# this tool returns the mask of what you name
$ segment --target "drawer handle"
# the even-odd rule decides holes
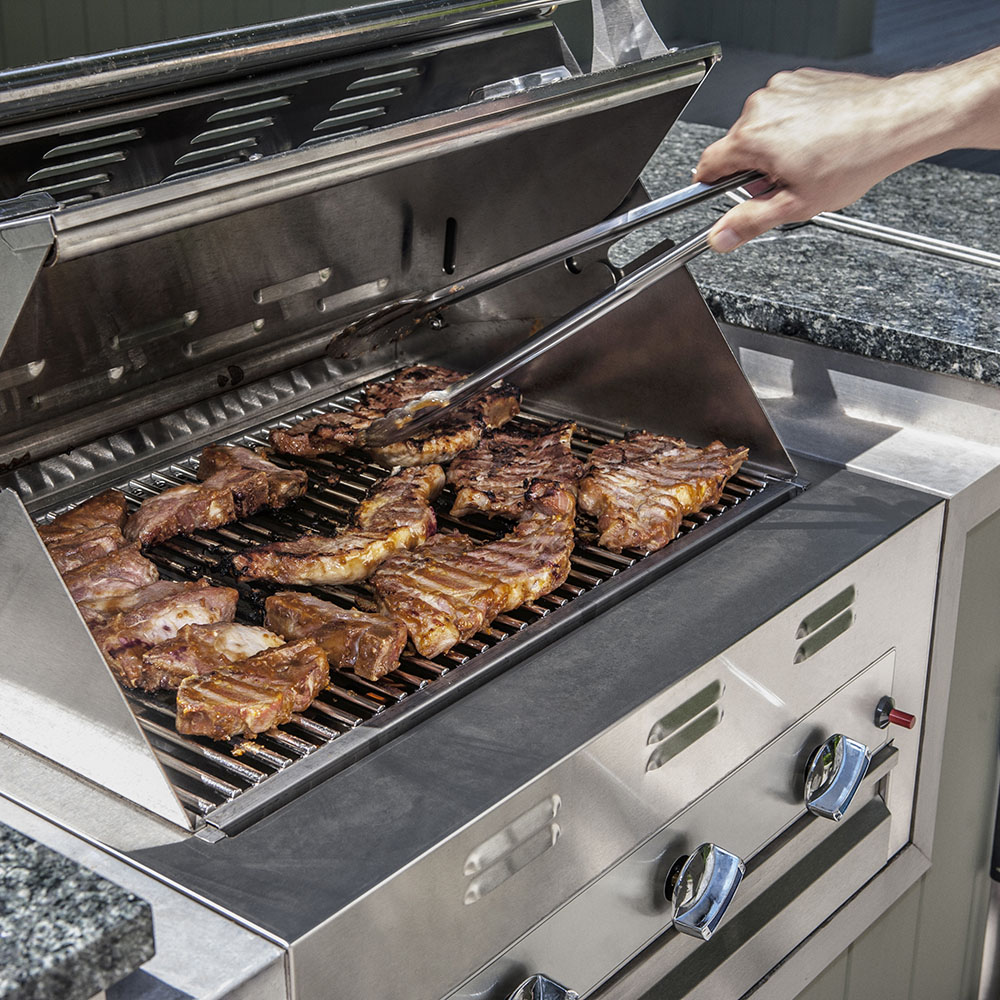
[[[678,931],[708,941],[718,927],[745,873],[745,864],[740,858],[710,843],[699,845],[689,856],[683,857],[676,862],[667,881],[666,894],[674,903],[673,925]]]
[[[519,985],[507,1000],[579,1000],[579,994],[569,989],[541,974],[536,974]]]
[[[806,768],[804,799],[807,810],[817,816],[839,821],[846,812],[866,773],[871,756],[871,752],[868,747],[841,734],[835,734],[818,747],[811,756]]]

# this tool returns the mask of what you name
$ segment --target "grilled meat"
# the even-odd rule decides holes
[[[234,513],[236,518],[244,518],[252,515],[268,504],[269,487],[266,474],[262,471],[235,467],[221,469],[204,480],[200,488],[207,491],[222,490],[231,492]]]
[[[402,552],[385,562],[373,576],[373,586],[383,612],[403,622],[417,650],[426,657],[438,655],[490,623],[498,615],[558,588],[568,576],[574,540],[575,498],[570,490],[559,484],[536,479],[527,491],[525,512],[513,531],[496,541],[478,545],[466,536],[442,533],[414,552]]]
[[[157,581],[159,577],[156,565],[140,554],[137,546],[131,545],[117,549],[109,554],[89,562],[64,574],[63,579],[75,602],[99,600],[124,594]]]
[[[341,411],[310,418],[286,430],[273,430],[271,440],[277,450],[291,454],[308,456],[343,453],[348,447],[365,447],[364,432],[372,421],[432,390],[442,389],[465,376],[461,373],[437,366],[413,366],[399,372],[393,379],[367,386],[363,401],[349,411]],[[439,423],[407,440],[385,446],[365,448],[375,461],[387,467],[435,464],[446,461],[459,452],[475,446],[486,429],[500,426],[516,414],[520,406],[520,392],[509,383],[501,382],[499,386],[489,388],[469,402],[444,415]]]
[[[289,721],[295,712],[304,710],[328,682],[328,666],[325,654],[313,641],[306,639],[259,653],[235,665],[229,670],[185,678],[178,687],[176,727],[180,733],[207,736],[216,739],[227,739],[241,733],[259,733]]]
[[[82,503],[76,507],[56,517],[52,522],[39,526],[38,530],[40,535],[47,544],[65,542],[80,532],[110,525],[123,529],[127,513],[127,498],[119,491],[110,489]]]
[[[125,593],[103,598],[95,598],[79,602],[78,607],[86,622],[92,629],[109,621],[118,614],[133,610],[153,601],[158,601],[190,589],[197,588],[205,585],[200,583],[159,580],[146,586],[131,590]]]
[[[267,629],[224,621],[210,624],[186,625],[172,638],[158,644],[143,654],[137,685],[148,690],[177,688],[185,677],[206,674],[218,669],[227,669],[232,665],[267,649],[282,645],[284,640]]]
[[[457,456],[447,470],[447,481],[459,487],[450,513],[458,518],[476,512],[515,519],[524,512],[526,490],[531,481],[537,478],[559,483],[575,495],[577,482],[583,472],[583,463],[571,454],[570,443],[576,424],[564,423],[551,428],[539,430],[510,427],[484,435],[478,446]]]
[[[270,432],[270,441],[278,452],[297,456],[312,457],[327,454],[341,454],[351,447],[360,447],[366,430],[373,421],[383,415],[360,404],[353,411],[336,411],[315,416],[296,423],[288,429],[276,428]]]
[[[205,447],[201,454],[198,469],[198,478],[206,482],[220,472],[236,469],[250,470],[263,473],[267,483],[266,505],[277,509],[306,492],[308,475],[305,471],[284,469],[250,449],[238,446],[214,446]]]
[[[244,677],[229,670],[185,678],[180,684],[177,694],[176,729],[184,735],[201,735],[222,741],[242,733],[260,733],[289,721],[292,715],[293,693],[290,686],[263,682],[257,677]]]
[[[444,472],[438,465],[423,468],[406,470],[383,481],[356,510],[353,525],[333,537],[306,535],[294,540],[274,543],[251,549],[234,557],[233,566],[238,576],[248,579],[260,579],[293,584],[327,584],[353,582],[367,577],[377,565],[401,548],[413,548],[436,531],[436,519],[430,504],[443,488]]]
[[[205,484],[175,486],[144,500],[139,509],[129,517],[124,530],[127,539],[149,545],[196,530],[213,528],[236,519],[236,513],[232,489],[227,486],[210,487]]]
[[[173,487],[145,500],[125,524],[125,535],[130,540],[149,545],[201,529],[210,529],[253,514],[265,506],[280,507],[305,492],[307,473],[284,470],[248,449],[233,447],[211,446],[203,450],[198,471],[201,483]]]
[[[488,388],[466,403],[450,410],[439,421],[409,439],[378,447],[371,447],[366,450],[378,463],[388,467],[420,465],[445,462],[457,454],[477,445],[485,430],[501,426],[517,414],[520,408],[520,393],[512,384],[502,381],[498,386]],[[366,403],[383,415],[430,391],[442,389],[465,377],[462,373],[436,366],[415,366],[402,371],[391,381],[373,384],[366,391]]]
[[[186,589],[119,614],[106,623],[95,628],[94,637],[114,673],[126,685],[134,687],[140,679],[142,667],[142,657],[152,646],[175,637],[185,625],[233,621],[238,595],[235,589],[211,586],[207,581],[200,581]]]
[[[78,532],[63,541],[47,543],[48,552],[60,573],[64,574],[112,553],[125,545],[125,540],[119,527],[109,524]]]
[[[289,687],[292,693],[292,712],[303,712],[329,683],[329,667],[326,652],[311,638],[303,638],[277,647],[264,650],[234,665],[233,670],[245,679],[255,678],[265,683]]]
[[[738,470],[749,452],[746,448],[728,448],[717,440],[704,448],[691,447],[679,439],[638,432],[594,450],[579,489],[580,510],[597,517],[601,546],[617,552],[627,548],[651,551],[661,548],[677,535],[683,517],[719,500],[725,484]]]
[[[387,616],[346,609],[307,594],[292,592],[281,592],[268,598],[265,603],[267,626],[290,640],[309,637],[319,644],[327,655],[332,668],[353,670],[356,674],[374,681],[397,668],[407,636],[406,629],[401,623]]]

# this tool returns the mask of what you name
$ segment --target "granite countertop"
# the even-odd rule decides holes
[[[797,229],[770,233],[728,255],[704,254],[689,266],[717,318],[731,324],[804,339],[829,347],[1000,386],[1000,271],[808,225]],[[993,252],[1000,251],[996,222],[1000,221],[1000,177],[918,163],[884,180],[842,214]],[[681,122],[673,127],[642,175],[652,196],[690,184],[690,173],[704,147],[724,133],[718,128]],[[667,221],[628,238],[629,257],[654,243],[664,232],[679,240],[711,221],[731,202],[722,197],[674,216]]]
[[[122,979],[154,954],[151,911],[148,903],[75,862],[0,823],[0,1000],[85,1000]]]

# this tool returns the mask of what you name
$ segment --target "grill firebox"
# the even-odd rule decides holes
[[[288,795],[343,767],[412,724],[428,712],[513,662],[533,647],[556,636],[552,627],[587,596],[609,603],[644,567],[659,573],[735,529],[743,521],[778,504],[796,488],[756,470],[750,464],[729,482],[719,502],[684,520],[679,537],[658,553],[612,552],[591,543],[585,516],[579,516],[580,533],[567,581],[554,592],[497,618],[490,627],[431,660],[407,648],[398,669],[374,683],[349,671],[331,670],[331,685],[293,721],[250,739],[240,738],[225,742],[181,735],[175,731],[175,695],[171,692],[125,692],[138,720],[194,824],[240,825],[283,802]],[[236,620],[246,624],[261,624],[264,598],[279,590],[300,589],[345,607],[373,608],[371,592],[362,584],[300,588],[257,582],[236,582],[228,571],[230,556],[251,546],[296,537],[305,532],[330,533],[349,523],[354,509],[374,484],[391,474],[359,453],[310,459],[273,454],[278,465],[305,470],[309,476],[308,493],[280,511],[261,513],[221,527],[171,539],[146,551],[165,579],[192,580],[204,577],[241,591]],[[146,498],[173,486],[195,482],[199,451],[115,485],[129,497],[133,511]],[[225,442],[252,448],[268,447],[268,431],[320,413],[348,409],[361,398],[356,390],[324,403],[300,410]],[[439,527],[463,532],[482,542],[502,536],[508,526],[477,516],[457,520],[448,514],[455,492],[449,485],[435,504]],[[573,440],[573,452],[582,460],[611,436],[578,425]],[[512,423],[546,425],[555,421],[529,409],[520,413]],[[48,513],[49,519],[69,507],[64,505]]]

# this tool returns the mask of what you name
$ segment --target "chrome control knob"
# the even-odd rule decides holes
[[[519,985],[515,991],[511,994],[508,1000],[578,1000],[579,994],[566,988],[543,975],[536,974]]]
[[[806,767],[804,798],[808,811],[818,816],[838,821],[843,817],[860,785],[868,768],[871,752],[865,745],[840,734],[834,734],[813,752]]]
[[[745,864],[740,858],[710,843],[699,845],[689,856],[679,859],[672,870],[666,888],[666,894],[674,903],[673,925],[678,931],[708,941],[718,927],[745,873]]]

